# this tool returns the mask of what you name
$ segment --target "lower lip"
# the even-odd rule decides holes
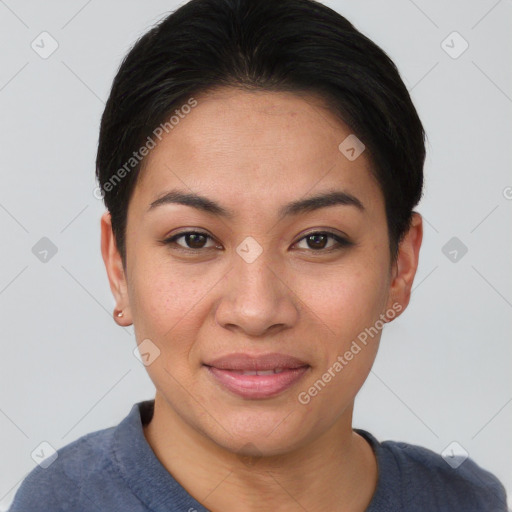
[[[293,369],[288,369],[276,374],[266,375],[245,375],[234,371],[218,369],[214,367],[206,366],[210,374],[221,384],[230,391],[241,397],[254,399],[274,397],[289,388],[302,378],[309,368],[309,366]]]

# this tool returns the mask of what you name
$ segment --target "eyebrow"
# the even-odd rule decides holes
[[[361,201],[356,197],[349,193],[339,190],[330,190],[304,199],[300,199],[289,203],[281,207],[278,212],[279,217],[294,216],[327,207],[342,205],[352,206],[363,212],[365,209]],[[194,193],[188,193],[175,189],[166,193],[152,202],[148,208],[147,212],[151,211],[160,206],[168,204],[179,204],[192,207],[203,212],[227,219],[232,219],[236,217],[235,212],[222,206],[218,203],[201,195]]]

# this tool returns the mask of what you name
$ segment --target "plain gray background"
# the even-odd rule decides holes
[[[0,275],[0,306],[2,338],[0,409],[0,508],[6,509],[24,476],[37,464],[30,455],[44,440],[57,449],[87,433],[120,423],[135,402],[153,397],[155,391],[145,369],[132,352],[136,345],[132,328],[117,327],[111,316],[114,305],[100,252],[99,220],[105,206],[94,195],[94,164],[100,118],[116,69],[134,41],[179,4],[173,1],[37,1],[0,0],[0,140],[1,156],[0,223],[2,237]],[[428,135],[425,195],[418,209],[425,219],[424,241],[411,304],[400,318],[385,328],[377,361],[356,402],[354,426],[368,430],[381,440],[394,439],[422,445],[440,453],[455,440],[477,463],[496,474],[512,495],[512,336],[512,190],[511,155],[512,71],[510,65],[512,4],[511,0],[451,1],[434,0],[325,1],[384,49],[396,64],[412,96]],[[58,251],[42,262],[36,255],[42,237],[47,237]],[[50,50],[53,38],[59,46],[49,57],[40,53]]]

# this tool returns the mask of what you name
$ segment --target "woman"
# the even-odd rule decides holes
[[[108,209],[101,219],[102,254],[117,307],[113,317],[120,326],[134,325],[140,356],[156,388],[155,399],[137,403],[119,426],[92,433],[62,448],[51,465],[34,469],[18,491],[11,511],[59,510],[318,511],[506,511],[506,495],[501,482],[470,459],[449,464],[439,455],[422,447],[389,441],[381,443],[367,431],[352,428],[353,403],[373,364],[384,325],[399,316],[408,306],[422,239],[422,217],[413,210],[421,198],[425,152],[423,127],[397,70],[387,55],[339,14],[312,0],[190,0],[135,43],[118,71],[102,119],[97,159],[98,189]]]

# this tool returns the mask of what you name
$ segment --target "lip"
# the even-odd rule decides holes
[[[285,368],[294,369],[309,365],[307,362],[290,355],[278,353],[271,353],[256,355],[252,355],[245,353],[233,353],[218,358],[204,364],[211,367],[226,370],[259,371],[271,370],[275,368]]]
[[[278,395],[288,389],[300,380],[310,368],[309,364],[295,357],[277,353],[272,353],[255,356],[241,353],[237,353],[221,357],[205,364],[206,369],[216,382],[229,391],[244,398],[253,399],[271,398]],[[279,373],[261,375],[247,374],[240,373],[244,371],[250,372],[261,371],[267,372],[279,368]]]

